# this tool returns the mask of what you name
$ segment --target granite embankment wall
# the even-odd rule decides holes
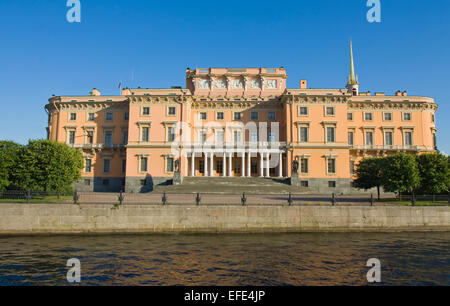
[[[231,206],[127,205],[118,208],[104,204],[93,205],[47,204],[0,204],[0,235],[23,234],[103,233],[168,233],[172,232],[201,233],[258,232],[300,232],[323,231],[386,231],[409,230],[415,231],[432,230],[450,230],[450,207],[410,207],[402,206],[346,207],[268,206]]]

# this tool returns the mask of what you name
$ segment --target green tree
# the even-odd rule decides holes
[[[11,141],[0,141],[0,191],[2,191],[6,188],[10,186],[11,182],[11,175],[16,163],[17,159],[17,153],[21,146],[18,144]]]
[[[83,167],[83,160],[81,152],[64,144],[46,140],[30,140],[28,145],[24,147],[19,154],[19,161],[14,174],[14,182],[20,189],[30,189],[48,191],[55,191],[59,192],[70,189],[72,183],[78,181],[81,177],[81,171]]]
[[[357,178],[354,182],[354,186],[359,189],[367,190],[376,187],[377,189],[378,200],[380,200],[380,188],[383,183],[382,178],[383,168],[385,160],[382,158],[367,158],[359,162],[357,166],[356,173]]]
[[[411,155],[409,155],[402,153],[389,156],[385,158],[385,164],[383,168],[383,177],[382,181],[383,185],[385,191],[392,192],[412,192],[419,186],[420,182],[419,172],[415,157]]]
[[[450,170],[448,157],[441,154],[433,154],[423,154],[416,157],[417,162],[420,176],[420,185],[417,191],[426,194],[438,194],[449,190],[450,180]]]

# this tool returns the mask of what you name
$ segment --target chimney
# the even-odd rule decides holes
[[[93,96],[101,96],[101,92],[95,88],[93,88],[92,93]]]
[[[300,80],[300,89],[307,89],[307,80]]]
[[[407,91],[404,91],[402,94],[402,96],[407,96]]]

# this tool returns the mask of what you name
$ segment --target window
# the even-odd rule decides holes
[[[327,163],[327,173],[330,174],[335,174],[336,172],[336,159],[332,158],[328,158]]]
[[[176,107],[168,107],[168,115],[170,116],[174,116],[176,113]]]
[[[111,160],[109,159],[104,159],[103,162],[103,173],[110,173],[111,169]]]
[[[85,179],[84,181],[84,185],[89,186],[91,185],[91,180],[89,179]]]
[[[331,188],[335,188],[336,186],[336,181],[329,181],[328,183],[328,187]]]
[[[88,121],[95,121],[95,113],[88,113]]]
[[[111,112],[107,112],[106,115],[106,120],[108,121],[112,121],[113,119],[113,113]]]
[[[92,159],[85,159],[85,173],[91,173],[92,171]]]
[[[365,134],[365,145],[370,146],[374,145],[373,144],[373,132],[371,131],[366,131]]]
[[[300,161],[300,173],[305,174],[307,174],[309,171],[309,160],[306,158],[301,158]]]
[[[268,112],[268,120],[275,120],[276,116],[276,113],[274,112]]]
[[[347,113],[347,118],[349,121],[353,121],[353,113]]]
[[[348,144],[351,146],[353,146],[354,142],[354,133],[353,131],[349,131],[348,134]]]
[[[299,116],[307,116],[308,114],[308,107],[299,107]]]
[[[250,142],[258,142],[258,131],[256,130],[250,130],[249,133]]]
[[[353,176],[355,173],[355,161],[350,161],[350,172]]]
[[[389,131],[385,132],[385,145],[388,146],[392,146],[393,144],[393,132]]]
[[[140,172],[147,172],[148,162],[148,158],[146,157],[141,157],[140,160]]]
[[[218,174],[222,174],[223,172],[223,161],[221,160],[217,160],[216,163],[216,171]]]
[[[408,131],[404,132],[404,144],[405,146],[409,146],[413,145],[412,133],[411,131]]]
[[[224,118],[224,113],[222,112],[217,112],[217,120],[223,120]]]
[[[326,113],[325,111],[326,116],[333,116],[335,115],[335,111],[334,107],[326,107]]]
[[[240,112],[235,112],[234,115],[234,120],[241,120],[242,113]]]
[[[75,131],[69,131],[69,144],[73,145],[74,143],[75,145]]]
[[[150,115],[150,107],[142,107],[142,115],[146,116]]]
[[[202,143],[206,143],[207,139],[207,135],[206,131],[199,131],[199,141]]]
[[[327,127],[326,130],[327,142],[331,143],[334,142],[335,142],[335,127]]]
[[[173,142],[175,139],[175,128],[171,126],[167,128],[167,141],[169,142]]]
[[[268,130],[268,142],[274,142],[276,141],[275,137],[275,133],[271,130]]]
[[[258,120],[259,118],[259,113],[257,112],[251,112],[251,120]]]
[[[124,115],[124,120],[127,120],[125,121],[129,120],[129,112],[125,112]]]
[[[309,131],[308,127],[300,127],[300,142],[308,142],[308,129]]]
[[[234,131],[233,136],[234,143],[236,144],[241,142],[241,131]]]
[[[253,174],[257,174],[258,168],[258,166],[257,161],[252,160],[251,163],[251,173]]]
[[[173,157],[167,157],[166,162],[166,172],[170,172],[169,173],[174,171],[174,161]]]
[[[201,112],[200,114],[199,112],[200,120],[206,120],[207,118],[207,113],[205,112]]]
[[[90,130],[91,131],[87,131],[86,140],[88,145],[89,144],[93,144],[94,138],[94,131]]]
[[[76,113],[70,113],[70,119],[68,120],[72,121],[76,121],[77,115]]]
[[[223,144],[224,140],[224,131],[222,130],[216,130],[216,143],[221,144]]]
[[[149,132],[150,128],[148,127],[142,127],[141,136],[141,141],[146,142],[150,141],[149,140]]]
[[[129,144],[128,143],[128,130],[125,130],[121,133],[123,133],[122,136],[123,136],[122,139],[122,143],[125,145]]]
[[[434,124],[435,120],[435,115],[433,114],[431,114],[431,122],[433,122]]]
[[[121,168],[122,173],[126,173],[126,159],[122,159],[122,163]]]
[[[104,143],[107,145],[112,145],[112,131],[108,130],[109,131],[105,131],[104,139]]]
[[[384,120],[387,121],[392,121],[392,113],[384,113]]]
[[[364,120],[367,121],[372,121],[373,117],[373,114],[371,113],[364,113]]]
[[[307,187],[305,188],[309,187],[309,182],[307,181],[301,181],[300,183],[302,188],[303,187]]]

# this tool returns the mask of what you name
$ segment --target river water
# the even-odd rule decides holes
[[[366,273],[370,268],[365,265],[369,258],[378,258],[381,264],[382,285],[450,285],[450,232],[419,233],[415,232],[398,233],[319,233],[283,234],[190,235],[127,235],[28,237],[0,237],[0,285],[69,285],[66,279],[68,258],[79,258],[81,265],[81,285],[283,285],[367,285]]]

